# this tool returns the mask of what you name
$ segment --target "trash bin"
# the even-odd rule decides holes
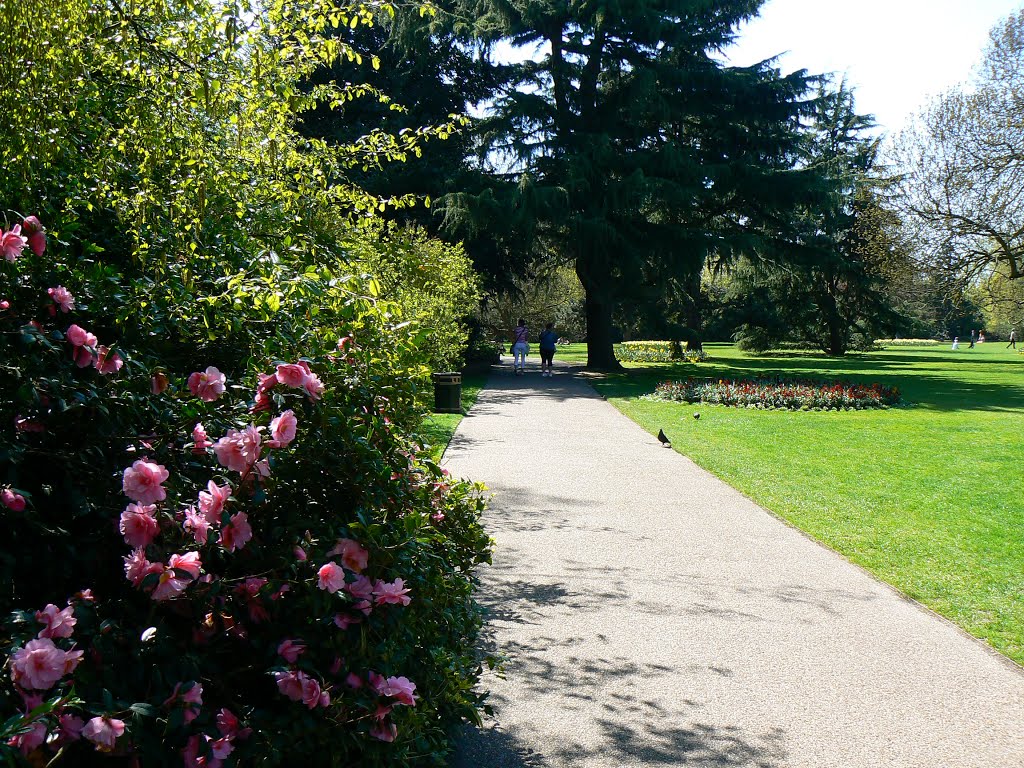
[[[444,372],[431,374],[434,384],[435,405],[434,411],[438,413],[462,413],[461,402],[461,373]]]

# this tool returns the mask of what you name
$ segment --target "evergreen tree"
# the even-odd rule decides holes
[[[842,355],[853,346],[864,345],[900,327],[902,319],[892,308],[884,289],[885,271],[893,254],[885,239],[883,195],[886,184],[877,167],[879,141],[870,134],[873,125],[869,117],[856,114],[853,94],[843,81],[835,90],[819,85],[815,113],[806,132],[803,165],[818,170],[832,187],[831,198],[803,211],[799,218],[804,232],[802,242],[818,253],[815,259],[783,265],[747,265],[739,270],[732,291],[745,310],[739,338],[749,348],[764,348],[784,339],[810,343],[832,355]]]
[[[798,167],[801,117],[813,106],[806,98],[811,80],[803,71],[784,77],[768,61],[749,67],[726,67],[718,53],[733,39],[737,25],[755,15],[763,0],[638,0],[628,3],[587,0],[457,0],[456,17],[475,20],[471,33],[486,46],[503,41],[527,51],[542,51],[536,59],[503,66],[504,85],[479,127],[480,151],[492,167],[493,190],[484,194],[453,196],[446,201],[448,223],[463,232],[478,232],[497,219],[504,238],[539,255],[573,263],[585,291],[589,366],[614,368],[612,310],[646,301],[671,281],[692,285],[708,257],[728,259],[743,253],[769,258],[814,258],[801,240],[793,211],[810,207],[824,194],[816,169]]]

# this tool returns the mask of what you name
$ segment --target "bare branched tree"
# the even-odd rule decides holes
[[[894,160],[904,172],[898,198],[904,220],[910,226],[916,249],[927,266],[955,277],[962,283],[973,283],[996,268],[1011,279],[1024,278],[1024,9],[1000,22],[991,32],[988,47],[971,83],[947,92],[926,108],[894,142]]]

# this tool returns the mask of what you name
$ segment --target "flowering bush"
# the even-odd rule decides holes
[[[693,363],[706,361],[709,356],[702,350],[689,350],[686,344],[678,341],[631,341],[614,345],[614,352],[617,359],[623,362],[671,362],[682,361]]]
[[[795,379],[769,378],[749,380],[701,380],[690,378],[684,381],[670,381],[659,383],[652,397],[656,399],[694,403],[698,402],[750,408],[801,410],[858,410],[896,405],[901,401],[898,389],[877,384],[862,385],[836,381],[828,382]]]
[[[443,764],[449,726],[474,716],[481,699],[472,689],[481,669],[472,647],[481,620],[472,596],[473,568],[489,557],[489,542],[479,525],[480,489],[451,479],[402,435],[415,420],[417,388],[424,368],[395,307],[356,292],[360,280],[333,280],[331,292],[289,293],[295,314],[307,323],[314,300],[323,320],[303,337],[311,356],[295,359],[295,330],[285,322],[262,326],[262,345],[182,348],[182,329],[143,327],[136,339],[150,339],[151,349],[130,348],[107,317],[91,308],[98,288],[75,258],[52,258],[29,219],[0,231],[0,509],[7,540],[0,562],[2,612],[8,616],[0,650],[7,660],[0,690],[0,754],[36,765],[60,755],[68,765],[106,764],[109,756],[148,766]],[[200,351],[212,358],[182,369]],[[277,277],[294,288],[300,277]],[[345,329],[327,338],[326,326]]]

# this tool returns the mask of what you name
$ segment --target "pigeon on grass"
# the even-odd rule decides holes
[[[663,430],[659,429],[659,432],[657,436],[658,440],[666,447],[671,447],[671,442],[665,434]]]

